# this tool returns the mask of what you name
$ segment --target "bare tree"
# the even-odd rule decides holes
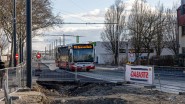
[[[134,50],[136,58],[137,65],[138,63],[139,65],[139,61],[138,60],[141,54],[142,53],[140,53],[143,47],[143,37],[145,33],[146,33],[144,29],[145,27],[145,17],[147,13],[147,9],[149,8],[146,8],[145,3],[146,2],[140,2],[139,0],[135,0],[135,1],[132,7],[131,14],[129,16],[128,22],[127,26],[129,31],[129,35],[131,36],[132,48],[134,48],[135,52]]]
[[[32,0],[32,30],[35,31],[39,29],[44,28],[52,27],[57,23],[62,23],[62,18],[61,20],[58,16],[54,16],[52,13],[51,1],[49,0]],[[13,12],[13,4],[12,0],[1,0],[0,3],[0,24],[6,35],[9,42],[12,43],[13,37],[13,16],[12,18]],[[17,26],[17,44],[20,40],[21,38],[22,42],[25,42],[24,40],[26,39],[26,1],[24,0],[17,0],[16,4],[17,10],[16,14]],[[11,52],[13,52],[13,46],[11,43]],[[40,34],[33,34],[32,37],[39,35]],[[21,43],[23,44],[25,43]]]
[[[155,27],[157,27],[156,30],[156,35],[153,42],[154,42],[154,48],[156,52],[156,56],[158,57],[160,56],[162,51],[165,46],[165,42],[164,38],[166,33],[165,32],[166,24],[167,26],[166,13],[165,15],[163,4],[162,6],[159,2],[157,9],[156,7],[156,12],[158,19],[157,18]]]
[[[132,45],[135,51],[136,57],[136,63],[139,64],[139,58],[142,53],[143,49],[147,53],[147,57],[148,61],[147,62],[149,65],[149,61],[150,51],[155,45],[155,39],[159,39],[158,40],[157,46],[161,46],[161,43],[163,38],[162,31],[164,26],[165,18],[163,18],[163,6],[160,6],[160,10],[154,10],[148,5],[147,5],[145,1],[140,1],[136,0],[134,4],[133,5],[132,13],[130,14],[128,24],[128,28],[132,37]],[[157,47],[161,53],[161,48]],[[158,44],[159,42],[160,44],[160,45]],[[162,36],[160,36],[161,34]],[[160,42],[159,41],[160,38]],[[162,37],[162,39],[161,38]]]
[[[0,52],[1,54],[0,55],[2,56],[4,50],[8,48],[9,44],[9,42],[8,42],[5,34],[4,33],[2,29],[0,29]]]
[[[111,6],[108,10],[105,15],[105,23],[118,23],[116,24],[106,24],[104,30],[101,35],[101,39],[106,43],[102,45],[106,48],[106,50],[109,52],[113,54],[114,54],[114,61],[116,65],[118,64],[118,60],[119,48],[120,41],[123,37],[125,25],[125,14],[124,16],[125,8],[124,3],[120,0],[116,0],[114,5]]]
[[[177,27],[177,22],[176,7],[178,7],[174,5],[171,9],[167,9],[166,11],[167,25],[165,29],[166,29],[166,31],[165,40],[167,44],[164,45],[167,47],[170,51],[171,49],[171,52],[175,55],[179,54],[178,53],[179,48],[179,44],[177,40],[177,36],[178,32]]]
[[[158,9],[156,8],[157,9],[153,12],[151,12],[152,14],[150,18],[151,19],[150,23],[151,27],[150,27],[148,32],[146,33],[151,35],[147,36],[149,37],[148,39],[149,41],[147,42],[145,41],[143,42],[148,44],[146,46],[147,50],[148,54],[147,53],[148,62],[147,62],[149,65],[149,59],[150,49],[153,49],[153,47],[156,51],[156,55],[159,56],[160,56],[161,53],[164,47],[164,39],[165,29],[166,23],[166,19],[164,11],[164,9],[163,5],[159,4],[158,7],[159,7]]]

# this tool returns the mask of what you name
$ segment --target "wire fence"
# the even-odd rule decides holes
[[[25,70],[24,70],[26,65],[24,64],[26,63],[22,63],[18,65],[16,66],[18,67],[10,67],[2,69],[0,69],[2,72],[4,69],[5,73],[3,77],[2,76],[3,83],[2,81],[4,92],[5,103],[7,104],[11,104],[11,98],[9,94],[17,90],[19,89],[17,88],[21,88],[25,87],[25,80],[26,82],[25,78],[26,80],[25,74]]]
[[[53,60],[47,60],[49,61],[36,62],[34,63],[36,67],[33,68],[33,76],[36,76],[38,82],[49,82],[47,81],[54,82],[84,82],[93,83],[95,82],[100,83],[104,82],[109,83],[120,83],[125,82],[125,72],[126,68],[124,66],[120,67],[114,67],[96,66],[96,69],[88,72],[75,70],[74,72],[67,70],[58,68]],[[159,67],[155,66],[154,69],[154,84],[152,85],[156,86],[157,90],[161,91],[168,92],[176,93],[185,92],[185,67]],[[24,88],[26,85],[26,72],[25,67],[26,67],[25,63],[21,63],[16,67],[12,67],[1,69],[0,70],[5,70],[5,74],[3,78],[3,81],[5,102],[10,104],[11,102],[11,98],[9,94],[13,92],[18,90],[20,88]],[[135,85],[142,85],[146,86],[144,84],[134,83],[132,84]]]
[[[155,67],[154,71],[155,73],[155,79],[154,83],[161,91],[172,92],[176,93],[179,92],[185,92],[185,68],[183,67]]]
[[[51,60],[52,61],[44,61],[43,64],[45,67],[40,74],[38,80],[41,81],[59,81],[63,82],[64,81],[72,81],[91,82],[97,82],[116,83],[120,83],[125,82],[125,72],[126,68],[124,66],[120,67],[112,67],[96,66],[96,69],[88,72],[84,71],[79,71],[77,70],[73,72],[65,69],[60,69],[57,67],[56,66],[55,62]],[[157,87],[156,88],[157,90],[166,92],[175,93],[185,92],[185,68],[183,67],[159,67],[155,66],[154,69],[154,81],[153,85]],[[146,86],[145,84],[133,83],[136,85],[141,85]]]

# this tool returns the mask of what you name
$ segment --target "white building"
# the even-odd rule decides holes
[[[114,62],[114,55],[106,50],[104,46],[103,47],[103,42],[98,41],[94,47],[95,53],[95,62],[98,64],[110,64]],[[119,62],[121,63],[125,62],[126,58],[126,53],[124,52],[120,52],[119,55]],[[162,55],[173,55],[173,54],[169,49],[165,48],[164,48],[161,54]],[[121,46],[120,49],[126,50],[126,42],[123,42],[122,48]],[[150,53],[150,57],[156,55],[156,54],[155,50],[153,53]],[[147,53],[144,53],[140,56],[147,56]],[[131,49],[130,45],[129,44],[128,49]],[[129,56],[131,54],[128,54],[128,58]]]

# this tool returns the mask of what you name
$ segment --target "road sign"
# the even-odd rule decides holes
[[[36,56],[38,60],[39,59],[41,58],[41,54],[38,52]]]
[[[128,58],[130,62],[134,62],[135,60],[135,54],[130,52],[129,53]]]
[[[18,54],[15,55],[16,60],[18,60]]]

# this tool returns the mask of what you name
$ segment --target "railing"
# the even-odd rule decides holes
[[[161,91],[174,92],[185,92],[185,68],[183,67],[155,67],[154,71],[155,73],[155,83]]]
[[[17,90],[19,89],[17,88],[25,87],[25,63],[20,63],[22,64],[17,65],[17,67],[10,67],[2,69],[0,69],[0,71],[5,70],[5,75],[3,77],[3,85],[4,93],[5,103],[7,104],[11,104],[11,98],[9,94]]]

